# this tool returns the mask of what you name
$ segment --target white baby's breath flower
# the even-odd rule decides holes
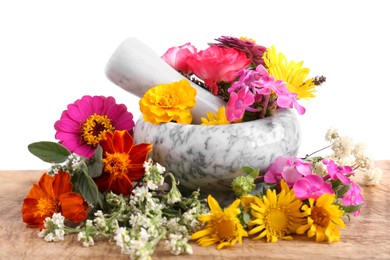
[[[181,234],[177,234],[171,233],[169,235],[167,243],[170,249],[171,253],[175,254],[173,255],[188,254],[192,254],[193,252],[192,248],[188,243],[188,237],[184,236]]]
[[[129,224],[134,227],[143,227],[147,228],[151,225],[151,221],[150,220],[146,215],[139,213],[135,214],[130,215]]]
[[[334,152],[335,156],[341,158],[347,156],[348,156],[351,154],[353,147],[353,139],[347,136],[341,136],[341,137],[334,139],[331,148]]]
[[[161,174],[163,174],[165,171],[167,169],[158,163],[155,164],[155,165],[157,169],[157,171]]]
[[[334,128],[329,128],[331,129],[328,129],[327,133],[326,131],[325,140],[326,140],[330,142],[335,139],[339,137],[338,129]]]
[[[382,170],[378,167],[373,167],[364,172],[363,178],[364,184],[365,185],[375,185],[379,184],[382,178]]]
[[[152,194],[150,193],[148,188],[143,186],[139,186],[141,187],[136,187],[132,192],[134,196],[133,197],[135,201],[139,202],[146,201],[152,198]]]
[[[78,233],[77,239],[78,241],[82,241],[84,247],[87,247],[94,246],[94,241],[93,237],[87,234],[87,232],[83,231],[82,231]]]
[[[94,213],[95,218],[94,218],[93,222],[94,222],[96,228],[103,231],[106,230],[107,226],[105,218],[103,212],[100,210],[98,210],[98,211]]]
[[[368,169],[372,167],[374,163],[371,157],[371,155],[369,155],[367,151],[367,146],[364,144],[360,143],[355,145],[353,150],[352,152],[355,158],[355,165],[361,169]]]
[[[317,162],[316,161],[313,165],[313,172],[317,175],[321,176],[322,177],[328,174],[327,170],[327,166],[321,161]]]
[[[65,231],[64,230],[64,220],[65,218],[60,214],[62,213],[54,213],[52,217],[46,217],[44,221],[44,227],[38,234],[39,237],[44,237],[44,240],[49,242],[52,241],[57,241],[64,240]]]
[[[148,159],[150,160],[144,162],[145,171],[145,175],[144,176],[143,181],[146,182],[147,187],[151,190],[157,190],[159,186],[163,185],[164,183],[164,178],[162,174],[163,174],[165,170],[166,169],[157,163],[155,164],[154,165],[151,159]]]

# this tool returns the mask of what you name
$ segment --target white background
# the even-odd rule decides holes
[[[311,76],[325,75],[328,81],[318,89],[317,98],[300,102],[308,110],[300,119],[303,135],[300,156],[325,146],[324,134],[329,127],[337,127],[343,135],[351,136],[356,142],[366,143],[375,160],[390,159],[389,144],[389,103],[390,47],[389,32],[390,18],[386,1],[210,1],[84,1],[14,1],[0,2],[0,169],[45,169],[49,166],[28,152],[27,145],[32,142],[45,140],[54,141],[55,131],[53,125],[67,105],[87,94],[113,96],[119,103],[125,103],[136,119],[139,115],[138,99],[110,82],[105,75],[105,64],[119,44],[128,37],[137,37],[161,55],[170,47],[190,42],[200,50],[207,47],[207,43],[222,35],[252,37],[259,45],[269,46],[273,45],[291,60],[304,60],[304,65],[311,69]]]

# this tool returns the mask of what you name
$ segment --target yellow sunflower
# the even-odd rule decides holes
[[[280,193],[276,195],[276,190],[267,189],[267,194],[262,197],[264,198],[255,197],[255,202],[251,204],[251,212],[253,219],[249,224],[251,229],[248,233],[251,235],[259,233],[260,234],[253,239],[258,240],[264,237],[267,237],[267,242],[276,242],[278,238],[290,240],[293,238],[288,234],[295,233],[296,229],[304,223],[305,214],[299,210],[301,209],[302,203],[294,194],[282,180],[282,189]]]
[[[298,99],[302,98],[307,99],[315,97],[314,93],[316,85],[313,78],[306,79],[311,69],[306,68],[302,68],[303,64],[303,61],[297,63],[293,61],[288,62],[284,54],[282,53],[277,53],[275,48],[276,47],[272,46],[264,53],[263,58],[269,74],[273,76],[277,80],[281,80],[286,82],[288,90],[293,93],[297,93]]]
[[[217,249],[221,249],[226,246],[234,246],[237,242],[242,243],[242,237],[247,236],[247,233],[242,226],[237,216],[241,212],[238,208],[240,204],[240,200],[238,199],[233,202],[229,207],[223,210],[220,207],[217,201],[210,195],[208,197],[208,204],[210,208],[210,213],[205,215],[200,215],[198,218],[199,221],[206,223],[205,228],[193,234],[191,238],[195,240],[198,239],[198,244],[202,246],[208,246],[213,244],[218,243]]]
[[[229,124],[231,123],[227,120],[225,112],[226,111],[224,106],[221,107],[220,106],[217,113],[207,112],[207,118],[201,117],[202,125],[218,125]]]
[[[315,201],[314,199],[310,198],[309,201],[309,205],[303,205],[302,208],[306,213],[308,215],[307,220],[307,224],[303,225],[297,229],[297,234],[302,234],[308,231],[308,237],[312,237],[316,234],[316,242],[323,242],[327,236],[329,242],[334,242],[339,241],[340,235],[338,227],[345,228],[346,226],[342,218],[344,211],[340,209],[338,205],[334,204],[335,198],[335,194],[324,194]]]

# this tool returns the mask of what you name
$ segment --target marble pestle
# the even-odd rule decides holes
[[[115,51],[109,60],[106,66],[106,75],[112,82],[138,97],[142,97],[148,89],[157,85],[181,80],[185,78],[163,60],[154,51],[139,40],[133,37],[124,40]],[[190,81],[190,83],[197,91],[195,107],[191,111],[193,118],[193,124],[200,124],[200,118],[206,116],[206,112],[216,112],[220,106],[225,106],[226,102],[194,83]]]

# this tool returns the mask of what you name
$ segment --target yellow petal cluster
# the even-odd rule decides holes
[[[195,99],[196,93],[196,89],[191,86],[188,80],[183,79],[181,81],[158,85],[148,90],[139,102],[141,112],[142,112],[144,120],[156,124],[172,121],[183,124],[190,124],[192,121],[192,116],[189,110],[194,107],[196,103]]]
[[[267,189],[267,194],[262,197],[263,198],[255,197],[255,202],[251,204],[251,213],[254,219],[248,224],[251,228],[248,235],[259,234],[252,239],[257,240],[266,237],[268,242],[277,242],[279,238],[289,240],[293,239],[289,234],[295,233],[296,229],[303,224],[305,220],[304,218],[305,214],[300,211],[302,203],[294,194],[282,180],[282,189],[280,193],[276,195],[276,190]]]
[[[346,226],[342,218],[344,211],[340,209],[338,205],[334,204],[335,198],[335,194],[324,194],[315,201],[314,199],[310,198],[309,201],[309,205],[303,205],[302,208],[308,216],[307,219],[307,223],[303,225],[297,229],[297,233],[300,234],[307,232],[308,237],[316,236],[316,242],[322,242],[327,238],[329,242],[336,242],[340,240],[340,233],[338,228],[345,228]]]
[[[246,237],[247,233],[241,224],[239,219],[237,217],[240,213],[240,209],[238,208],[240,205],[240,200],[236,199],[227,209],[222,210],[217,201],[210,194],[208,197],[208,202],[210,209],[210,213],[208,214],[198,216],[198,220],[206,224],[204,228],[196,233],[192,234],[191,238],[197,241],[199,245],[204,246],[208,246],[213,244],[218,243],[217,249],[222,249],[223,247],[227,247],[234,246],[237,242],[242,243],[242,237]]]
[[[207,118],[201,117],[202,125],[217,125],[230,124],[226,117],[226,110],[224,106],[221,107],[220,106],[217,113],[207,112]]]
[[[298,99],[307,99],[315,97],[314,93],[316,88],[313,78],[307,79],[310,69],[306,68],[302,68],[303,64],[303,61],[297,63],[293,61],[288,62],[284,54],[282,53],[277,53],[275,48],[276,47],[272,46],[264,53],[263,58],[269,74],[273,76],[277,80],[281,80],[286,82],[288,90],[293,93],[297,93]]]

